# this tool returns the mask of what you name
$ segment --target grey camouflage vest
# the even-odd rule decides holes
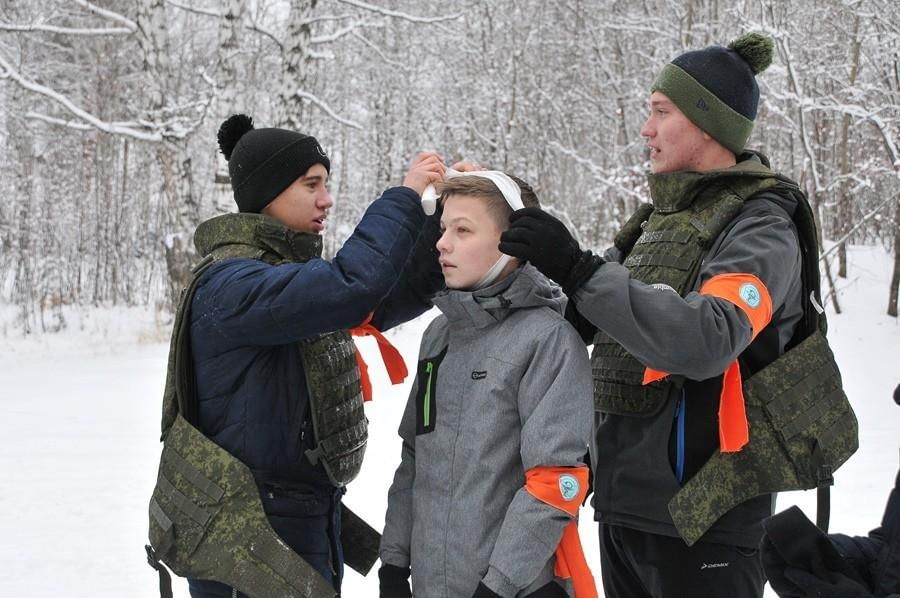
[[[809,304],[804,306],[804,320],[784,354],[743,382],[751,441],[737,453],[715,453],[669,502],[669,512],[682,538],[691,546],[727,511],[744,501],[763,494],[825,486],[832,483],[831,473],[857,449],[857,420],[842,389],[839,371],[825,336],[825,318]],[[735,217],[746,199],[774,191],[795,196],[799,206],[794,218],[799,233],[803,260],[804,296],[819,302],[818,244],[811,209],[796,184],[758,164],[710,173],[676,173],[650,176],[654,206],[642,206],[616,237],[616,245],[627,257],[624,263],[634,279],[647,283],[666,285],[683,296],[694,289],[704,255],[716,238]],[[643,386],[644,366],[601,330],[596,336],[592,359],[595,406],[599,411],[633,417],[652,417],[660,412],[674,385],[684,381],[675,376]]]

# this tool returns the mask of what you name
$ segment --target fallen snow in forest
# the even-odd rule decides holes
[[[0,527],[4,538],[0,546],[0,594],[33,598],[57,596],[150,598],[157,595],[156,574],[145,563],[147,504],[156,476],[161,395],[168,345],[166,326],[144,310],[97,310],[66,313],[68,329],[62,334],[23,338],[10,324],[16,310],[0,309],[0,386],[0,405]],[[860,422],[860,451],[837,473],[832,498],[832,530],[863,535],[878,523],[898,466],[900,408],[891,401],[891,392],[899,381],[900,327],[897,320],[884,315],[891,264],[883,250],[857,246],[850,251],[850,279],[839,281],[842,315],[829,310],[830,338]],[[410,382],[392,388],[378,365],[370,366],[377,401],[367,406],[371,437],[364,470],[347,493],[346,502],[373,525],[382,527],[388,488],[400,455],[396,431]],[[388,334],[410,363],[415,363],[421,333],[434,311]],[[583,509],[580,530],[589,561],[599,582],[599,559],[592,511]],[[377,596],[377,576],[374,571],[366,578],[348,570],[342,595],[350,597]],[[815,492],[781,494],[778,510],[798,503],[812,519],[815,512]],[[370,363],[375,364],[377,351],[371,338],[359,342]],[[175,597],[187,597],[186,583],[176,578]]]

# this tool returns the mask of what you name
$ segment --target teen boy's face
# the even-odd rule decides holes
[[[494,219],[488,211],[484,199],[476,196],[462,195],[451,195],[445,199],[441,219],[442,234],[436,245],[440,254],[439,260],[447,287],[453,289],[469,289],[475,286],[501,256],[498,248],[501,231]]]
[[[263,214],[273,217],[295,231],[313,234],[321,234],[325,228],[325,220],[328,215],[328,209],[332,207],[334,202],[326,186],[328,179],[328,172],[323,164],[316,164],[308,169],[306,173],[297,179],[262,210]]]
[[[649,102],[650,114],[640,131],[640,135],[646,138],[649,149],[653,173],[661,173],[701,169],[700,158],[706,145],[710,143],[710,137],[686,117],[682,111],[665,95],[657,91],[652,94]]]

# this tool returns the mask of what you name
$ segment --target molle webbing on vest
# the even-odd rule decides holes
[[[624,263],[632,278],[646,283],[667,285],[683,296],[693,288],[704,256],[710,244],[734,217],[743,205],[742,198],[728,191],[702,197],[685,209],[666,213],[650,212],[647,220],[638,227],[633,226],[634,219],[629,220],[630,234],[617,236],[617,243],[633,248]],[[594,349],[591,356],[594,388],[595,408],[601,411],[621,415],[648,417],[658,413],[669,394],[672,381],[665,380],[643,385],[643,378],[646,367],[604,332],[599,331],[594,341]]]
[[[759,495],[781,491],[802,490],[817,487],[858,448],[858,426],[856,418],[842,389],[841,376],[825,337],[818,331],[744,382],[744,389],[751,440],[740,452],[728,453],[717,452],[668,504],[669,511],[680,534],[689,545],[694,544],[719,517],[740,503]]]
[[[307,451],[307,456],[313,464],[321,463],[332,483],[339,487],[347,484],[359,473],[363,460],[368,434],[359,374],[355,356],[355,346],[349,333],[344,331],[303,340],[300,344],[310,403],[310,411],[317,445],[315,449]]]
[[[336,593],[332,585],[278,537],[265,516],[253,475],[245,465],[211,441],[179,415],[170,428],[161,458],[157,484],[151,499],[149,536],[152,548],[147,550],[152,564],[161,559],[178,575],[220,581],[250,596],[280,596],[302,598],[334,597]]]

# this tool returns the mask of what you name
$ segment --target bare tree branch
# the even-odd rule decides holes
[[[828,250],[821,253],[818,261],[827,261],[827,258],[843,244],[850,239],[853,234],[871,220],[877,216],[887,207],[899,197],[900,195],[894,195],[881,202],[880,204],[866,215],[842,237],[833,243],[833,244]]]
[[[359,33],[360,32],[352,31],[351,35],[362,42],[376,53],[381,58],[383,62],[406,72],[410,72],[412,71],[407,64],[388,58],[378,46]]]
[[[459,13],[436,17],[420,17],[397,11],[382,8],[357,0],[337,0],[338,2],[394,18],[402,19],[413,22],[422,23],[437,23],[456,19],[461,17],[463,13]]]
[[[299,97],[307,100],[318,107],[335,120],[343,125],[362,130],[362,126],[355,122],[340,116],[334,111],[324,102],[312,94],[299,90],[295,91],[295,95]]]
[[[9,77],[24,89],[44,96],[61,106],[83,121],[100,130],[110,133],[126,135],[140,140],[158,142],[164,137],[159,133],[151,133],[133,126],[107,122],[100,119],[79,107],[63,95],[47,87],[31,81],[25,78],[11,66],[1,54],[0,56],[0,66],[5,70]]]
[[[317,44],[330,43],[338,40],[354,32],[354,31],[365,24],[361,22],[356,22],[349,25],[330,34],[319,36],[309,38],[311,44]]]
[[[97,35],[130,35],[135,31],[127,27],[111,28],[76,28],[62,27],[51,25],[38,24],[22,25],[0,22],[0,30],[6,31],[25,32],[43,32],[60,34],[90,36]]]
[[[555,141],[550,141],[549,146],[554,148],[563,154],[571,158],[581,165],[586,166],[597,181],[617,191],[620,191],[640,201],[646,201],[645,197],[639,193],[614,181],[607,178],[604,170],[597,165],[592,161],[577,154],[574,150],[565,147]]]
[[[224,13],[211,9],[198,8],[184,4],[176,0],[165,0],[169,5],[182,10],[205,16],[217,18],[224,18]],[[271,39],[279,48],[283,48],[283,42],[272,32],[258,24],[249,14],[245,19],[245,24],[247,28]]]
[[[104,18],[118,22],[122,24],[133,32],[137,31],[138,27],[135,22],[120,14],[97,6],[86,0],[71,0],[75,3]]]

